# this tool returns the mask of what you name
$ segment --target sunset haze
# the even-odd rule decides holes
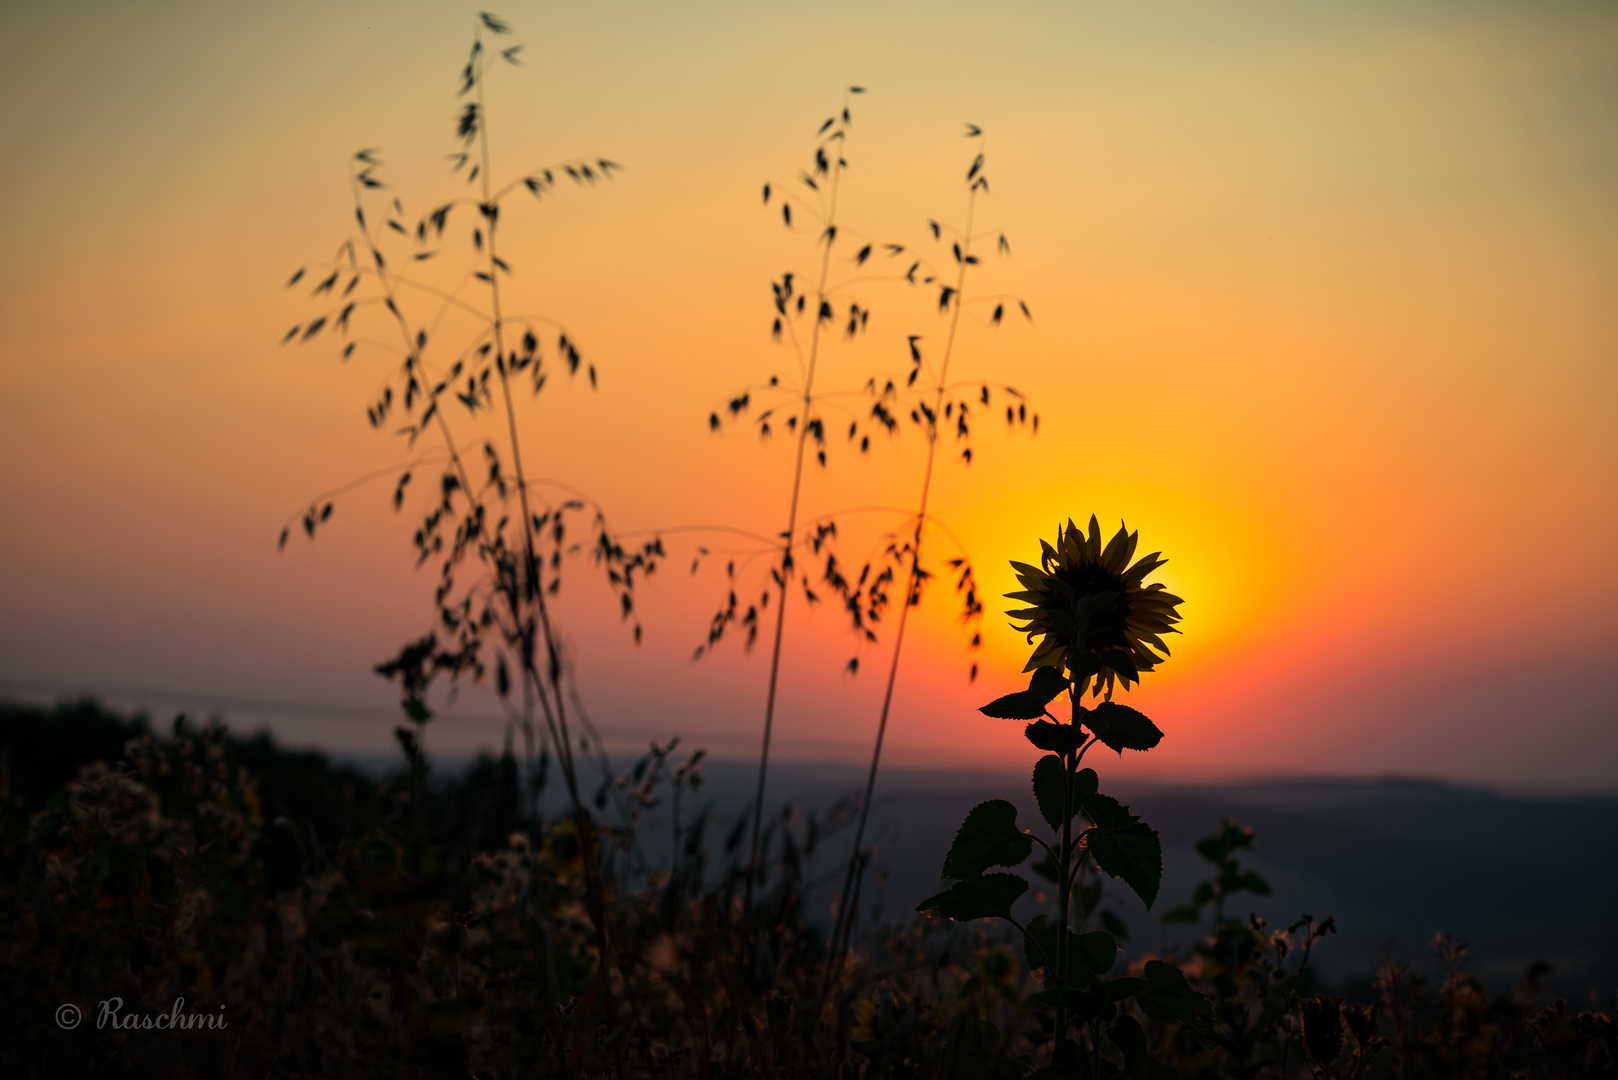
[[[661,532],[668,557],[638,589],[639,647],[586,556],[569,565],[558,609],[585,708],[611,745],[632,749],[674,735],[730,758],[756,753],[769,655],[734,633],[696,662],[732,558],[757,594],[770,563],[740,532],[770,538],[785,526],[794,439],[707,421],[739,389],[798,371],[771,333],[771,280],[815,263],[813,224],[787,229],[760,189],[793,192],[821,121],[850,102],[842,218],[878,249],[863,269],[840,240],[833,261],[871,315],[866,335],[828,343],[818,381],[863,417],[865,380],[909,371],[908,336],[935,362],[947,332],[934,289],[903,282],[911,250],[947,262],[927,223],[963,220],[966,170],[981,150],[993,185],[978,205],[979,295],[1008,298],[998,327],[987,304],[967,307],[950,379],[1016,387],[1039,417],[1038,432],[979,413],[969,466],[946,433],[933,486],[933,559],[970,554],[987,610],[974,658],[948,580],[930,586],[901,666],[888,749],[895,764],[1014,765],[1033,760],[1016,722],[985,719],[976,706],[1022,686],[1029,644],[1008,627],[1010,560],[1033,562],[1067,519],[1129,529],[1170,561],[1152,577],[1186,600],[1172,657],[1126,697],[1166,733],[1153,755],[1097,767],[1160,779],[1418,775],[1515,790],[1618,791],[1618,9],[1599,4],[1102,5],[1096,3],[506,6],[522,65],[491,70],[487,122],[501,181],[575,157],[623,163],[611,180],[510,199],[500,225],[512,306],[558,320],[599,373],[599,388],[559,370],[521,415],[528,474],[587,493],[636,544]],[[407,222],[470,190],[451,170],[457,78],[479,9],[456,4],[236,5],[10,5],[0,16],[8,235],[0,270],[0,692],[40,699],[88,692],[162,718],[179,706],[332,750],[388,754],[399,695],[371,667],[431,626],[434,568],[415,569],[410,540],[433,469],[421,468],[402,514],[389,501],[410,449],[364,416],[393,359],[363,346],[344,363],[337,338],[277,344],[322,308],[290,274],[326,262],[351,233],[350,161],[372,147]],[[792,596],[776,735],[787,758],[856,761],[868,755],[892,638],[857,643],[833,602],[812,607]],[[849,560],[877,547],[916,500],[927,443],[910,421],[862,455],[833,428],[827,467],[806,472],[803,518],[839,512]],[[466,683],[428,729],[433,752],[498,751],[505,729],[491,689]],[[470,265],[467,212],[446,234],[441,273]],[[332,491],[335,512],[310,544],[298,520]]]

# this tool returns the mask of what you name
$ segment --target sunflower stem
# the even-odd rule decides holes
[[[1074,785],[1080,753],[1068,751],[1062,754],[1064,775],[1062,814],[1063,822],[1061,852],[1058,868],[1058,897],[1059,913],[1057,943],[1057,989],[1064,989],[1068,983],[1069,915],[1072,883],[1068,875],[1073,852],[1072,821],[1074,810]],[[1055,1037],[1058,1041],[1065,1037],[1068,1017],[1064,1006],[1057,1006]],[[1069,686],[1070,705],[1075,706],[1072,715],[1077,716],[1077,704],[1071,682]]]

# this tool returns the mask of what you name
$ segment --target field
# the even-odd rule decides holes
[[[826,945],[860,776],[846,767],[784,765],[764,841],[770,872],[749,901],[742,894],[749,767],[705,762],[681,775],[685,799],[680,843],[671,844],[672,777],[653,763],[605,786],[600,820],[615,963],[607,984],[598,983],[577,837],[562,799],[536,824],[517,820],[516,763],[484,760],[436,775],[369,771],[180,723],[164,737],[86,704],[48,711],[8,705],[0,718],[5,767],[6,1008],[29,1019],[0,1061],[8,1075],[519,1075],[529,1071],[586,1076],[1026,1076],[1051,1035],[1027,958],[1013,936],[915,915],[915,900],[934,887],[955,816],[1008,779],[996,773],[892,771],[872,817],[875,864],[848,960],[833,971]],[[1188,897],[1201,874],[1191,844],[1226,812],[1258,827],[1248,864],[1275,886],[1269,895],[1232,892],[1223,919],[1165,925],[1116,885],[1093,907],[1122,915],[1120,973],[1176,959],[1214,1004],[1208,1016],[1163,1017],[1147,1002],[1140,1057],[1113,1051],[1050,1069],[1117,1075],[1367,1076],[1610,1075],[1612,1027],[1599,987],[1612,987],[1611,861],[1579,859],[1580,845],[1611,846],[1618,809],[1610,799],[1530,800],[1406,781],[1363,784],[1274,782],[1228,787],[1142,786],[1127,796],[1162,825],[1167,896]],[[113,995],[126,1014],[218,1011],[231,1025],[156,1044],[142,1031],[62,1029],[33,1014],[72,1002],[90,1016]],[[1491,857],[1513,851],[1537,889],[1500,890]],[[1335,1066],[1308,1027],[1328,1005],[1342,1025]],[[1282,932],[1304,906],[1315,919]],[[1414,812],[1430,825],[1415,834],[1404,824]],[[1546,836],[1577,837],[1560,851]],[[1597,1010],[1549,1002],[1557,994]]]

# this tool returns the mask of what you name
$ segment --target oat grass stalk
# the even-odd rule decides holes
[[[838,235],[838,203],[846,160],[843,153],[850,119],[847,95],[840,114],[821,128],[822,141],[816,152],[816,176],[807,178],[812,189],[821,181],[827,186],[823,230],[820,235],[821,257],[813,298],[816,308],[807,349],[801,356],[801,393],[798,401],[795,450],[786,526],[780,536],[780,553],[773,573],[777,598],[756,788],[751,820],[745,902],[751,909],[755,886],[761,870],[759,840],[778,692],[788,596],[794,570],[793,548],[798,526],[805,461],[811,438],[825,439],[815,417],[815,380],[819,364],[823,330],[830,320],[831,307],[828,291],[832,255]],[[776,308],[786,317],[789,300],[778,288]],[[791,203],[782,202],[785,224],[791,226]],[[784,323],[797,341],[791,318],[784,317],[777,325]],[[850,87],[848,94],[863,93],[862,88]],[[766,185],[764,199],[768,203],[771,189]],[[783,287],[790,290],[790,278]]]
[[[418,565],[442,556],[435,628],[376,669],[401,685],[401,704],[412,727],[398,730],[399,741],[414,764],[422,759],[426,724],[432,717],[426,693],[438,677],[486,676],[492,654],[497,692],[527,741],[530,819],[537,820],[534,718],[536,708],[561,769],[582,849],[588,913],[595,932],[598,958],[597,1006],[610,1011],[607,970],[611,961],[597,831],[581,797],[573,753],[564,649],[548,600],[558,592],[567,516],[587,508],[582,498],[541,504],[524,459],[512,379],[531,378],[535,396],[545,387],[549,372],[535,329],[559,330],[555,356],[574,376],[583,365],[594,389],[596,368],[582,362],[575,342],[552,319],[508,313],[502,279],[515,271],[500,254],[501,202],[521,188],[540,199],[556,188],[559,173],[584,186],[608,177],[620,166],[603,159],[566,161],[494,187],[486,98],[487,67],[492,55],[484,36],[511,32],[500,19],[480,13],[469,57],[461,72],[456,133],[463,149],[450,157],[479,197],[454,199],[423,216],[413,231],[405,227],[400,199],[376,223],[366,217],[366,193],[385,187],[375,174],[381,163],[370,149],[356,154],[351,180],[359,238],[346,243],[313,294],[334,296],[338,306],[291,330],[283,341],[308,342],[327,329],[348,336],[354,315],[383,308],[401,346],[356,337],[341,350],[345,361],[361,343],[393,353],[403,360],[366,411],[373,427],[380,428],[400,405],[408,421],[399,431],[413,443],[430,430],[442,440],[443,454],[421,460],[442,462],[439,497],[415,532]],[[611,536],[598,507],[592,556],[605,569],[627,619],[636,575],[653,571],[661,546],[654,540],[628,552]],[[410,271],[440,254],[450,214],[469,204],[477,214],[470,232],[479,266],[450,287],[440,287]],[[491,386],[498,386],[504,439],[481,439],[487,480],[477,478],[443,406],[463,405],[472,419],[497,408]],[[476,330],[448,364],[432,367],[426,359],[430,345],[458,321],[470,321]],[[330,501],[305,513],[303,528],[311,537],[333,512]],[[391,264],[382,247],[390,229],[413,249]],[[422,296],[436,305],[429,317],[414,323],[407,313]],[[469,584],[457,584],[456,574],[467,561],[487,572]],[[523,703],[518,710],[510,705],[510,666],[515,663]],[[394,490],[394,507],[400,508],[412,472],[406,470]],[[522,45],[501,49],[500,58],[516,66]],[[465,299],[463,290],[487,287],[487,302]],[[512,494],[519,514],[513,541],[508,540]],[[363,279],[377,295],[353,295]],[[339,298],[335,284],[350,277]]]
[[[989,324],[1000,326],[1008,298],[999,295],[968,299],[966,284],[968,271],[981,263],[974,249],[978,195],[988,193],[985,152],[979,151],[966,171],[967,200],[964,229],[950,245],[954,261],[953,285],[940,282],[941,275],[928,275],[924,283],[939,286],[940,308],[949,310],[949,324],[929,403],[919,407],[927,450],[908,550],[903,597],[887,671],[870,763],[853,842],[835,917],[827,975],[841,966],[854,930],[859,882],[867,861],[862,850],[911,610],[920,604],[922,587],[931,574],[923,568],[924,532],[929,522],[929,505],[941,435],[940,424],[947,418],[956,419],[958,439],[969,436],[967,401],[952,401],[946,414],[946,399],[954,387],[948,381],[963,311],[968,303],[995,303]],[[966,571],[958,585],[966,587],[963,620],[971,624],[981,613],[968,559],[955,559],[955,567]],[[917,335],[909,339],[917,371],[921,364]],[[966,137],[986,143],[980,128],[968,124]],[[987,384],[981,384],[981,403],[986,407],[991,401]],[[935,240],[942,239],[943,226],[929,222]],[[1009,254],[1009,246],[1003,234],[998,237],[998,250]],[[1017,306],[1028,316],[1027,304],[1018,298]],[[971,463],[970,446],[963,451],[964,461]],[[975,649],[981,638],[974,633],[971,646]],[[1016,414],[1008,410],[1008,422],[1015,422]],[[1029,418],[1024,407],[1021,422],[1027,423]],[[1037,432],[1038,415],[1031,418]]]
[[[486,227],[486,269],[498,377],[522,522],[522,573],[514,584],[507,604],[518,631],[524,679],[541,704],[567,789],[582,850],[589,913],[596,935],[602,975],[599,985],[607,992],[606,972],[610,957],[599,847],[593,822],[580,796],[562,677],[561,649],[547,603],[543,564],[535,540],[535,517],[532,513],[508,366],[502,359],[507,355],[507,328],[503,311],[501,273],[507,266],[498,256],[500,206],[491,185],[493,174],[485,94],[486,53],[480,32],[485,28],[498,35],[510,32],[508,26],[487,14],[481,14],[464,80],[463,94],[471,88],[478,113],[476,128],[482,200],[478,208]],[[534,620],[522,618],[522,605],[515,594],[519,587],[532,602],[547,667],[543,678],[535,661]],[[514,60],[515,52],[504,54]]]

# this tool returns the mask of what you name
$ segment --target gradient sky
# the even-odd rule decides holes
[[[1107,767],[1145,776],[1422,774],[1518,789],[1618,789],[1618,10],[1607,4],[928,4],[505,6],[526,66],[495,72],[489,96],[497,172],[588,154],[628,166],[614,183],[513,207],[504,236],[521,304],[563,320],[602,373],[600,391],[557,385],[524,418],[532,472],[588,490],[623,531],[715,524],[770,534],[783,526],[790,443],[707,433],[705,416],[734,390],[791,364],[768,339],[770,279],[809,265],[809,240],[758,207],[761,181],[790,182],[846,85],[857,83],[844,221],[877,238],[923,245],[926,218],[960,219],[967,120],[985,129],[993,189],[979,220],[1007,234],[1014,254],[985,270],[985,287],[1025,296],[1036,321],[993,330],[968,320],[954,370],[1024,389],[1042,413],[1039,437],[982,430],[973,466],[940,468],[935,509],[971,553],[991,597],[1067,516],[1126,522],[1172,560],[1159,577],[1187,600],[1174,657],[1129,698],[1167,732],[1160,748]],[[348,158],[374,146],[412,215],[464,189],[446,174],[455,81],[478,9],[460,4],[183,4],[6,4],[0,15],[6,237],[0,278],[0,688],[33,698],[83,688],[158,710],[180,702],[328,748],[386,750],[394,692],[368,669],[429,621],[431,574],[412,571],[408,518],[391,513],[387,479],[344,494],[322,538],[275,552],[276,533],[314,497],[408,456],[363,418],[385,361],[276,343],[311,308],[281,283],[348,237]],[[751,751],[762,709],[767,658],[732,646],[691,664],[722,583],[712,568],[687,576],[692,543],[735,546],[718,534],[673,533],[670,564],[641,593],[647,640],[636,650],[580,564],[563,610],[583,697],[599,727],[625,745],[675,733],[729,755]],[[893,761],[1017,763],[1035,756],[1011,724],[984,720],[974,706],[1013,687],[1027,650],[990,601],[979,683],[967,683],[964,642],[938,589],[906,654],[890,741]],[[832,612],[793,610],[778,735],[784,754],[850,760],[868,754],[884,651],[866,649],[857,679],[840,674],[854,648]],[[873,282],[869,336],[828,352],[822,386],[857,388],[869,372],[905,370],[903,335],[943,336],[927,295]],[[863,460],[843,451],[806,488],[806,512],[913,503],[924,445],[913,430]],[[487,692],[470,686],[432,730],[438,750],[497,745],[502,730]],[[869,513],[848,534],[859,551],[894,522]]]

